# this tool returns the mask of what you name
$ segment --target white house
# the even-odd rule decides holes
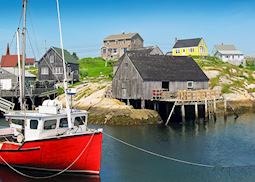
[[[231,64],[239,66],[240,65],[244,65],[245,63],[245,61],[244,54],[233,45],[229,45],[221,44],[219,45],[215,45],[213,54],[220,59],[225,62],[227,62]]]

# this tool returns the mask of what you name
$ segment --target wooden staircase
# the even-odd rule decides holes
[[[1,97],[0,98],[0,111],[4,112],[5,113],[14,109],[15,104]]]

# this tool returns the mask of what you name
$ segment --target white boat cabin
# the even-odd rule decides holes
[[[77,133],[87,131],[87,118],[88,114],[87,111],[76,110],[72,110],[71,116],[72,128],[69,128],[68,124],[67,113],[65,109],[64,109],[54,101],[45,101],[42,106],[38,106],[40,107],[35,111],[15,111],[5,114],[7,120],[10,124],[10,128],[12,128],[14,135],[19,143],[26,141],[38,140],[57,136],[61,136],[66,134]]]

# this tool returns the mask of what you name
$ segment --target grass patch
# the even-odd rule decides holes
[[[112,75],[113,68],[112,66],[112,62],[110,61],[109,60],[107,66],[105,66],[105,60],[101,58],[97,57],[98,58],[84,58],[80,60],[79,61],[80,69],[80,73],[81,79],[84,79],[86,77],[100,77],[98,76],[105,77],[111,77]]]

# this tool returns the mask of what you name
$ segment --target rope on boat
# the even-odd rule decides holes
[[[54,174],[47,176],[32,176],[24,173],[16,169],[12,166],[5,160],[4,160],[2,156],[0,154],[0,159],[11,169],[15,172],[18,173],[18,174],[28,178],[35,179],[46,179],[55,177],[59,175],[60,175],[65,172],[73,166],[80,158],[86,150],[91,142],[95,134],[95,131],[90,138],[89,142],[87,144],[76,158],[70,165],[61,171],[55,174]]]
[[[112,136],[113,135],[106,134],[108,133],[103,132],[104,135],[118,142],[128,146],[135,149],[151,155],[161,158],[168,160],[170,160],[176,162],[185,164],[190,165],[202,167],[211,168],[215,168],[216,166],[205,164],[204,164],[193,162],[182,160],[175,158],[162,155],[145,149],[139,147],[126,142],[122,140]]]

